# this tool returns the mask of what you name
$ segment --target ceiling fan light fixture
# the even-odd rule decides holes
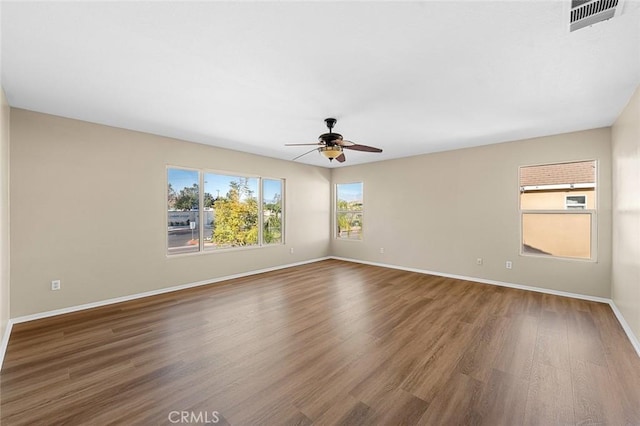
[[[318,149],[320,153],[331,161],[335,158],[339,156],[343,151],[342,147],[341,147],[337,145],[332,145],[334,146],[327,146],[321,147]]]

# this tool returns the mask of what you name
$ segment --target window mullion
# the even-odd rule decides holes
[[[205,218],[204,209],[204,173],[201,171],[199,171],[199,210],[198,214],[199,218],[198,222],[199,232],[199,250],[200,252],[204,251],[204,216]]]

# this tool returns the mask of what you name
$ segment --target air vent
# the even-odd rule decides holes
[[[571,0],[570,23],[570,30],[571,32],[612,18],[621,12],[623,0]]]

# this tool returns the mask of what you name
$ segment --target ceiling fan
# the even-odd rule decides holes
[[[344,162],[346,158],[342,149],[349,149],[359,151],[381,153],[382,149],[364,145],[357,144],[353,142],[343,139],[342,135],[332,132],[332,129],[335,125],[337,121],[335,118],[325,118],[325,122],[330,132],[322,134],[318,138],[319,142],[315,143],[293,144],[285,144],[285,146],[307,146],[314,145],[319,147],[298,156],[293,159],[293,161],[316,150],[331,161],[334,159],[339,162]]]

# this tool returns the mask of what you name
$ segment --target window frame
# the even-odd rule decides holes
[[[164,215],[165,225],[165,257],[171,258],[234,251],[251,250],[267,247],[271,247],[284,246],[286,243],[285,218],[286,218],[285,205],[286,179],[269,176],[259,176],[259,175],[205,168],[191,167],[181,166],[166,164],[165,171],[165,198],[164,202],[166,211]],[[257,179],[257,194],[256,194],[258,209],[258,243],[253,245],[221,248],[212,248],[206,249],[204,242],[204,223],[205,219],[204,208],[204,196],[205,192],[204,183],[206,174],[214,174],[233,177],[250,178]],[[167,190],[169,182],[169,169],[177,169],[198,172],[199,178],[199,202],[198,219],[199,239],[198,250],[187,252],[171,254],[169,251],[169,235],[168,231],[169,215],[167,195]],[[281,241],[277,243],[265,243],[263,240],[263,224],[264,219],[263,210],[263,180],[281,181]]]
[[[334,206],[333,213],[333,236],[334,240],[341,241],[361,242],[364,241],[364,212],[365,198],[364,181],[352,181],[348,182],[334,183],[334,191],[333,202]],[[353,184],[361,184],[362,202],[362,206],[360,210],[338,210],[338,185],[351,185]],[[356,239],[346,238],[339,237],[338,226],[338,213],[359,213],[362,219],[361,218],[362,226],[361,224],[360,238]]]
[[[598,263],[598,220],[599,200],[598,191],[599,193],[600,169],[598,159],[583,159],[581,160],[572,160],[553,162],[549,162],[521,165],[517,169],[517,187],[518,193],[517,197],[519,221],[519,256],[567,261]],[[524,192],[524,187],[520,185],[521,173],[521,169],[529,167],[578,163],[593,162],[595,166],[593,190],[594,209],[587,209],[587,197],[585,194],[585,203],[583,209],[572,209],[566,207],[566,195],[563,209],[541,209],[537,210],[529,209],[522,209],[522,194]],[[550,255],[524,252],[524,232],[523,219],[525,214],[557,214],[572,215],[581,214],[590,216],[590,257],[586,258],[562,256]],[[577,185],[575,189],[579,189]]]

